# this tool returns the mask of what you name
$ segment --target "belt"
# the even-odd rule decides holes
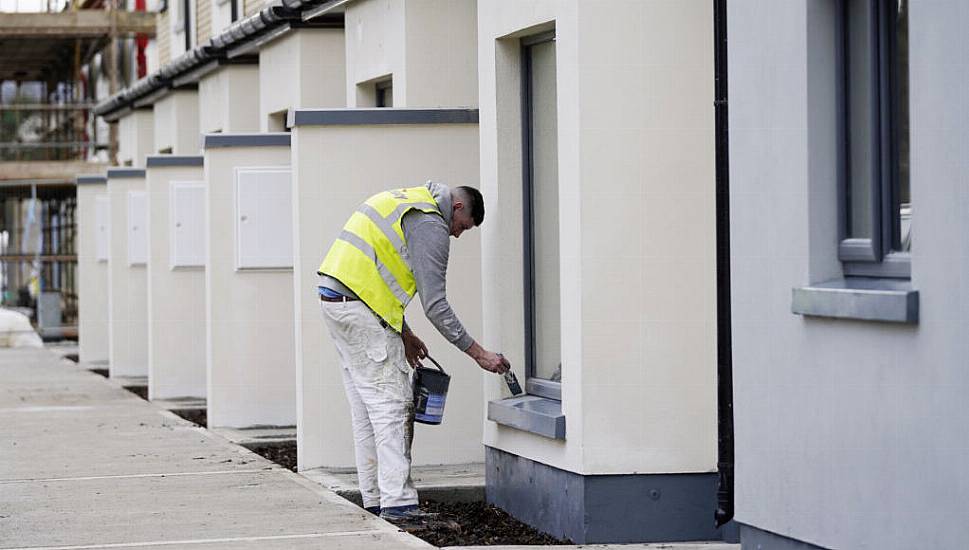
[[[327,297],[321,294],[319,297],[321,301],[330,302],[340,302],[357,301],[358,299],[345,296],[333,297]]]
[[[342,302],[359,301],[359,298],[353,298],[345,296],[333,297],[328,297],[321,295],[319,295],[320,300],[324,302]],[[391,326],[383,319],[374,313],[374,315],[377,319],[379,323],[382,328],[387,329]]]

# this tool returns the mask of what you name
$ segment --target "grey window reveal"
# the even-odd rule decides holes
[[[526,347],[526,389],[527,393],[560,400],[561,352],[559,230],[559,205],[557,137],[556,60],[554,31],[522,40],[523,182],[524,229],[524,267]]]
[[[847,275],[906,278],[910,276],[911,224],[912,212],[909,184],[908,0],[843,0],[843,121],[844,145],[842,235],[839,253]]]

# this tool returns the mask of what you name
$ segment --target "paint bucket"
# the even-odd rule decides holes
[[[414,392],[415,412],[415,421],[420,423],[434,425],[441,424],[449,385],[450,377],[432,357],[426,356],[438,369],[435,369],[419,366],[415,370]]]

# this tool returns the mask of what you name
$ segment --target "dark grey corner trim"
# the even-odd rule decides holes
[[[145,178],[145,169],[123,168],[109,168],[107,171],[107,179],[134,178]]]
[[[460,109],[442,108],[436,109],[352,108],[350,109],[298,109],[289,111],[287,122],[288,127],[339,125],[407,125],[430,124],[477,124],[479,119],[478,109]]]
[[[203,134],[201,145],[202,149],[243,147],[289,147],[291,142],[291,135],[288,133],[269,133],[235,134],[215,133],[213,134]]]
[[[105,184],[107,180],[106,176],[102,175],[78,175],[76,178],[76,185],[95,184]]]
[[[190,167],[203,166],[204,156],[187,156],[165,155],[149,155],[146,161],[146,167],[150,168],[155,167]]]
[[[902,280],[849,277],[792,289],[792,313],[810,316],[917,324],[919,315],[919,293],[911,288],[911,282]]]
[[[533,433],[553,439],[565,439],[566,427],[564,415],[561,408],[561,402],[554,400],[532,395],[527,395],[519,397],[492,401],[488,402],[488,419],[502,425]]]

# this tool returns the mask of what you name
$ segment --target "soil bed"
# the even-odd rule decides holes
[[[148,400],[148,387],[144,385],[135,385],[133,386],[124,386],[124,389],[139,396],[140,397],[145,400]]]
[[[99,368],[97,369],[89,369],[91,373],[92,372],[106,378],[109,376],[109,370],[105,368]]]
[[[538,545],[562,545],[571,543],[540,532],[517,520],[501,509],[482,502],[461,502],[457,503],[426,500],[421,502],[421,510],[435,515],[428,519],[399,525],[401,529],[436,546]],[[252,451],[292,471],[296,471],[296,441],[246,447]]]
[[[206,409],[174,409],[169,411],[180,417],[201,427],[207,427],[207,413]]]
[[[246,446],[249,450],[290,470],[295,472],[297,468],[297,445],[295,441],[277,443],[260,445]]]
[[[422,511],[438,515],[428,519],[399,525],[401,529],[436,546],[540,545],[566,545],[571,543],[540,532],[514,518],[501,509],[483,502],[462,502],[452,503],[426,500],[421,502]]]

